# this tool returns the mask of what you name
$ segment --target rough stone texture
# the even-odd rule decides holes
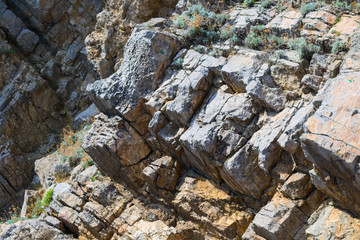
[[[43,221],[39,220],[29,220],[17,225],[11,225],[4,231],[0,234],[1,239],[8,240],[16,239],[31,240],[35,239],[44,240],[55,239],[64,240],[68,240],[73,239],[59,230]]]
[[[288,11],[285,11],[279,14],[266,25],[266,27],[276,34],[279,35],[291,37],[294,37],[298,35],[300,29],[302,18],[300,11],[297,11],[292,10]]]
[[[315,35],[320,36],[322,36],[327,33],[328,29],[332,27],[335,23],[336,19],[336,15],[332,13],[327,9],[323,9],[323,10],[309,12],[302,21],[303,25],[303,29],[301,32],[301,36],[310,37]]]
[[[269,55],[263,52],[251,50],[245,50],[237,52],[238,54],[230,58],[227,64],[220,70],[223,75],[224,81],[236,92],[245,92],[245,88],[251,81],[255,79],[257,73],[265,62],[267,62],[269,58]]]
[[[246,209],[237,204],[226,189],[217,188],[214,183],[204,178],[201,178],[195,174],[191,173],[183,177],[177,188],[178,193],[173,201],[175,207],[185,219],[191,220],[199,222],[200,226],[208,230],[210,235],[211,233],[216,235],[219,234],[225,239],[233,239],[237,236],[241,237],[241,236],[245,231],[249,223],[252,219],[252,214]]]
[[[358,239],[360,236],[360,220],[352,216],[348,213],[332,206],[326,206],[321,208],[311,216],[308,222],[310,225],[310,227],[306,229],[306,233],[307,239],[315,240],[326,239]]]
[[[285,198],[281,198],[277,197],[272,200],[257,213],[249,228],[244,235],[246,236],[242,239],[254,239],[250,237],[252,236],[251,231],[253,231],[257,234],[265,238],[265,239],[274,240],[281,239],[288,240],[294,239],[294,237],[297,232],[307,220],[307,216],[298,208],[294,202],[290,200]]]
[[[340,34],[339,38],[343,40],[345,42],[352,36],[357,29],[360,23],[360,17],[358,16],[353,16],[345,14],[341,17],[341,18],[339,22],[332,28],[330,29],[328,34],[326,35],[331,37],[331,33],[334,31],[336,31],[340,33]]]
[[[136,27],[125,47],[124,59],[120,69],[113,75],[106,79],[100,80],[87,87],[89,93],[94,102],[101,111],[112,114],[119,114],[131,122],[138,121],[142,114],[141,108],[144,97],[158,87],[161,82],[161,76],[164,70],[170,63],[175,54],[180,48],[181,44],[177,37],[167,33],[151,30],[142,30]]]
[[[360,196],[358,164],[359,162],[360,146],[359,127],[360,115],[358,112],[360,100],[359,90],[359,85],[348,81],[351,79],[359,79],[359,73],[354,73],[347,75],[340,75],[335,79],[328,81],[320,93],[322,101],[321,105],[314,115],[305,123],[306,131],[301,137],[302,147],[306,157],[314,163],[317,175],[322,184],[314,182],[315,186],[321,190],[326,192],[335,199],[342,205],[354,213],[360,214],[360,207],[357,200]]]
[[[307,196],[313,188],[313,186],[310,180],[310,176],[308,174],[300,173],[296,173],[292,175],[291,175],[287,181],[284,184],[280,190],[283,194],[284,196],[294,200],[297,199],[302,199],[307,197]]]
[[[138,164],[150,153],[150,149],[140,135],[125,121],[120,117],[117,116],[113,117],[109,117],[104,114],[100,114],[96,118],[95,122],[84,139],[83,148],[95,162],[100,170],[102,172],[116,179],[117,178],[127,177],[124,173],[131,170],[131,168],[127,168]],[[139,181],[138,185],[142,185]]]
[[[38,43],[39,41],[39,36],[37,35],[33,32],[27,29],[23,29],[16,39],[17,43],[20,47],[25,53],[29,53],[32,52]]]

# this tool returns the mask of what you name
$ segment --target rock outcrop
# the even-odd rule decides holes
[[[314,10],[304,14],[294,0],[289,3],[293,8],[283,10],[271,3],[249,8],[237,4],[225,6],[219,3],[219,8],[229,14],[222,26],[214,26],[221,34],[216,38],[210,30],[198,29],[199,19],[217,19],[221,25],[223,17],[194,5],[188,13],[195,16],[183,16],[184,26],[175,29],[172,21],[195,1],[93,1],[88,5],[75,1],[39,1],[31,5],[21,0],[7,4],[0,2],[0,44],[23,51],[1,56],[7,62],[0,79],[0,114],[5,117],[0,119],[0,206],[6,205],[31,181],[35,157],[36,180],[53,195],[40,219],[0,226],[0,238],[95,239],[286,239],[357,239],[360,226],[360,171],[360,97],[358,55],[360,36],[358,16],[348,13],[338,20],[339,11],[330,5],[314,5]],[[83,165],[78,157],[70,160],[55,154],[44,156],[44,152],[56,143],[56,134],[60,127],[74,118],[74,126],[80,126],[83,119],[89,119],[97,114],[82,142],[83,149],[90,157]],[[25,216],[31,213],[31,204],[41,191],[27,191],[23,211]],[[248,49],[249,37],[263,39],[256,50]],[[289,49],[281,44],[288,38],[302,38]],[[55,29],[64,28],[70,36],[67,40]],[[42,143],[52,135],[53,140],[42,149]],[[44,53],[44,46],[52,45],[50,53]],[[216,1],[203,1],[214,8]],[[14,22],[20,28],[13,28],[8,22]],[[205,46],[192,45],[201,41]],[[174,11],[174,19],[167,18]],[[267,47],[266,41],[275,41]],[[275,51],[279,46],[287,49]],[[89,14],[82,19],[83,12]],[[316,34],[318,39],[310,39]]]

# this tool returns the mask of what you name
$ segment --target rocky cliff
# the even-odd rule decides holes
[[[173,1],[169,0],[129,1],[0,1],[1,74],[0,83],[0,205],[4,210],[15,201],[22,205],[21,222],[0,224],[0,239],[319,239],[358,239],[360,231],[360,68],[359,64],[360,20],[357,3],[336,2],[318,3],[295,1],[265,1],[255,4],[251,1]],[[80,132],[69,132],[60,138],[61,129],[69,124]],[[89,120],[90,126],[79,127]]]

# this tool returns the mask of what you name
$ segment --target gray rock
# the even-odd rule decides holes
[[[309,88],[317,93],[320,87],[321,82],[322,84],[322,77],[317,76],[313,75],[306,75],[302,78],[301,83],[302,84],[308,88]]]
[[[149,154],[151,151],[139,134],[125,121],[120,117],[117,116],[113,117],[109,117],[103,114],[97,116],[91,128],[85,137],[83,145],[84,149],[95,162],[101,172],[115,178],[125,177],[121,173],[121,169],[125,167],[129,167],[137,164]]]
[[[279,112],[285,108],[286,99],[282,92],[281,88],[271,88],[262,84],[258,81],[253,81],[247,85],[246,88],[246,92],[247,92],[261,103],[267,108],[269,108]]]
[[[108,78],[97,81],[93,84],[89,85],[87,89],[92,99],[99,109],[103,112],[114,114],[119,114],[123,116],[129,121],[133,122],[143,113],[139,111],[138,106],[141,99],[158,87],[164,70],[171,62],[177,51],[181,49],[181,44],[177,37],[170,34],[152,30],[143,30],[135,29],[125,47],[125,52],[121,67],[117,72]]]
[[[271,179],[259,166],[257,157],[252,148],[250,144],[246,144],[246,145],[225,162],[222,170],[221,175],[224,180],[230,187],[238,192],[251,196],[255,198],[260,198],[263,191],[270,183]]]
[[[68,240],[73,239],[56,228],[50,225],[43,221],[39,220],[29,220],[24,222],[19,225],[14,225],[8,228],[5,232],[1,233],[0,238],[6,240],[18,239],[27,240],[39,239],[40,240],[48,240],[52,239],[63,240]]]
[[[20,47],[25,53],[29,53],[32,52],[38,43],[39,41],[39,36],[30,30],[29,29],[25,29],[23,30],[22,30],[16,39],[17,43]]]
[[[265,62],[266,63],[269,59],[269,55],[263,52],[251,50],[243,50],[238,52],[238,54],[230,58],[230,59],[226,65],[224,65],[221,71],[224,81],[236,92],[245,92],[245,88],[251,81],[255,79],[256,74]]]
[[[5,29],[7,34],[13,39],[16,39],[20,33],[20,32],[26,28],[26,26],[21,19],[14,14],[11,10],[8,9],[2,13],[0,17],[0,26],[4,29]]]
[[[278,197],[273,199],[260,210],[256,215],[252,223],[252,229],[248,229],[247,231],[253,231],[257,234],[267,239],[272,240],[282,239],[287,240],[292,240],[300,228],[305,224],[307,220],[307,216],[299,209],[293,201],[285,198],[280,198]]]
[[[294,200],[297,199],[303,199],[307,197],[310,192],[313,188],[313,186],[310,180],[310,176],[308,174],[300,173],[294,173],[285,183],[280,190],[283,194],[285,196]]]
[[[355,214],[360,214],[360,206],[357,200],[360,196],[360,177],[358,169],[360,150],[359,126],[360,116],[358,112],[360,101],[359,97],[360,85],[356,84],[351,84],[358,80],[360,75],[354,72],[353,74],[341,75],[331,81],[327,81],[323,89],[318,93],[318,98],[322,99],[321,105],[312,117],[308,119],[305,125],[305,132],[301,137],[301,145],[306,158],[314,164],[319,181],[314,182],[315,186],[327,193],[336,200],[342,206]],[[353,78],[353,82],[349,81]]]

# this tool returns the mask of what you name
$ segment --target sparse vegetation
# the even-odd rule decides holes
[[[54,189],[52,188],[50,188],[45,194],[42,201],[42,207],[45,208],[49,206],[52,200],[53,194]]]
[[[352,3],[348,3],[345,1],[335,0],[337,1],[333,1],[333,3],[332,3],[335,8],[339,10],[346,10],[351,11],[353,7]]]
[[[271,6],[275,3],[271,0],[265,0],[261,2],[261,7],[266,8],[272,7]]]
[[[56,153],[60,156],[61,160],[63,163],[68,162],[73,166],[77,165],[80,162],[84,163],[87,165],[91,165],[86,163],[91,161],[93,165],[92,159],[89,156],[89,155],[84,152],[81,146],[83,142],[83,139],[88,131],[90,130],[90,125],[85,125],[81,131],[75,132],[74,131],[70,129],[66,129],[64,130],[63,139]]]
[[[243,4],[244,6],[248,7],[252,7],[255,3],[255,1],[253,0],[245,0]]]
[[[259,50],[265,47],[267,48],[271,48],[276,49],[286,46],[285,41],[281,38],[274,35],[270,35],[269,30],[263,25],[256,25],[251,27],[251,31],[245,39],[245,45],[250,48]]]
[[[312,2],[313,3],[310,3],[302,5],[300,10],[303,16],[304,16],[310,12],[316,10],[317,6],[316,4]]]
[[[346,50],[346,46],[344,42],[341,41],[337,41],[332,44],[332,48],[331,52],[335,54],[342,52]]]
[[[335,30],[332,30],[331,33],[337,36],[340,36],[340,32]]]
[[[274,53],[274,54],[277,59],[286,58],[286,54],[284,50],[276,50]]]
[[[178,60],[175,61],[175,65],[179,68],[181,68],[184,61],[184,59],[180,57],[176,59]]]
[[[299,38],[295,40],[291,42],[290,42],[289,46],[293,49],[297,51],[300,57],[300,58],[304,58],[310,60],[312,59],[313,54],[320,51],[320,47],[310,42],[309,42],[304,38]]]
[[[341,20],[341,16],[338,16],[335,21],[335,24],[339,22]]]
[[[207,44],[219,38],[220,33],[220,29],[226,21],[227,17],[221,14],[215,14],[214,12],[206,10],[202,5],[192,5],[188,10],[183,12],[174,22],[175,27],[184,29],[186,30],[185,35],[188,39],[193,40],[198,40],[203,43]]]

